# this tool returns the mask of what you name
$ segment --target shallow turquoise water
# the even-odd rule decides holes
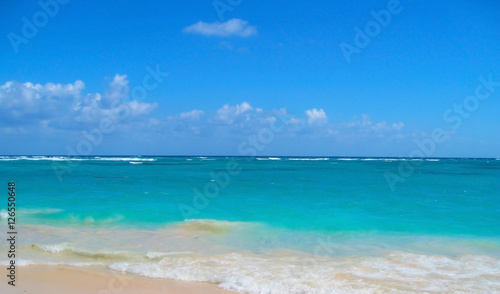
[[[500,289],[500,159],[426,159],[419,161],[383,158],[219,157],[44,157],[4,156],[0,158],[0,177],[7,190],[7,181],[16,181],[18,220],[22,250],[21,261],[25,263],[68,264],[78,266],[105,266],[115,270],[156,277],[214,282],[227,289],[251,293],[372,293],[377,291],[403,293],[424,291],[450,293],[472,289],[479,293],[491,293]],[[411,175],[401,175],[401,166],[415,166]],[[400,180],[392,189],[386,177],[389,173]],[[294,275],[305,272],[313,275],[298,279]],[[6,219],[6,207],[1,207],[2,221]],[[464,277],[463,270],[468,267],[470,276]]]
[[[88,158],[82,161],[23,160],[0,161],[0,173],[4,181],[15,180],[18,188],[20,209],[61,209],[59,213],[26,215],[22,221],[28,223],[42,222],[55,225],[84,224],[86,219],[115,225],[155,227],[185,219],[208,219],[264,223],[273,226],[294,229],[333,232],[356,231],[404,232],[449,235],[500,236],[500,160],[486,160],[442,159],[438,161],[423,161],[413,174],[402,183],[398,183],[393,193],[384,177],[387,170],[397,174],[401,161],[371,160],[341,160],[333,158],[326,160],[292,160],[298,158],[283,158],[279,160],[260,160],[253,158],[225,158],[149,157],[135,159],[142,164],[131,164],[131,157],[123,161]],[[197,194],[193,189],[199,190],[201,194],[207,194],[204,190],[208,185],[208,197],[200,196],[198,206],[192,200]],[[233,162],[237,168],[232,175],[228,175],[227,162]],[[60,181],[54,169],[65,171]],[[218,172],[221,179],[216,182]]]

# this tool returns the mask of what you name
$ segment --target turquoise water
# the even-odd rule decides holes
[[[419,160],[380,158],[226,157],[40,157],[0,156],[0,177],[7,188],[7,181],[16,181],[18,217],[23,242],[20,257],[23,263],[67,264],[79,266],[105,266],[112,269],[148,276],[214,282],[227,289],[251,293],[315,293],[438,292],[471,291],[489,293],[500,290],[500,159],[429,159]],[[402,164],[415,166],[414,172],[406,177],[400,173]],[[386,178],[388,172],[401,178],[392,189]],[[0,212],[5,222],[5,206]],[[311,273],[299,278],[298,273]]]

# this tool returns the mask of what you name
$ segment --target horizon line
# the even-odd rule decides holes
[[[343,156],[337,155],[333,156],[323,155],[257,155],[253,156],[239,155],[208,155],[204,154],[188,155],[140,155],[136,154],[116,155],[111,154],[103,155],[105,154],[89,155],[64,155],[58,154],[28,155],[24,154],[12,155],[0,154],[1,157],[10,156],[15,157],[24,156],[31,157],[38,156],[49,157],[47,156],[58,157],[133,157],[131,156],[140,157],[232,157],[249,158],[272,157],[291,158],[289,157],[310,158],[369,158],[392,159],[390,158],[399,159],[493,159],[498,160],[500,157],[456,157],[452,156],[434,157],[416,157],[394,156]]]

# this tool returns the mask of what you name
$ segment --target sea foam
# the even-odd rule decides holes
[[[121,262],[110,264],[111,269],[150,277],[215,283],[224,289],[246,293],[370,293],[389,292],[393,293],[424,292],[454,293],[459,292],[490,293],[500,290],[500,261],[487,256],[464,256],[456,258],[398,252],[394,252],[384,257],[366,257],[316,260],[312,259],[302,259],[292,256],[271,258],[262,256],[231,253],[214,256],[168,256],[154,263]],[[483,281],[478,283],[473,281]]]

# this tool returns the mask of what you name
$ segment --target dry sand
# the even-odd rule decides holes
[[[197,293],[218,294],[229,294],[234,292],[224,290],[219,288],[214,284],[199,282],[187,282],[164,279],[143,277],[102,269],[90,269],[59,266],[31,265],[31,266],[18,267],[16,277],[16,286],[14,287],[7,284],[8,278],[3,273],[1,276],[0,293],[8,294],[13,293],[54,294],[152,294],[160,293],[179,294],[193,294]]]

